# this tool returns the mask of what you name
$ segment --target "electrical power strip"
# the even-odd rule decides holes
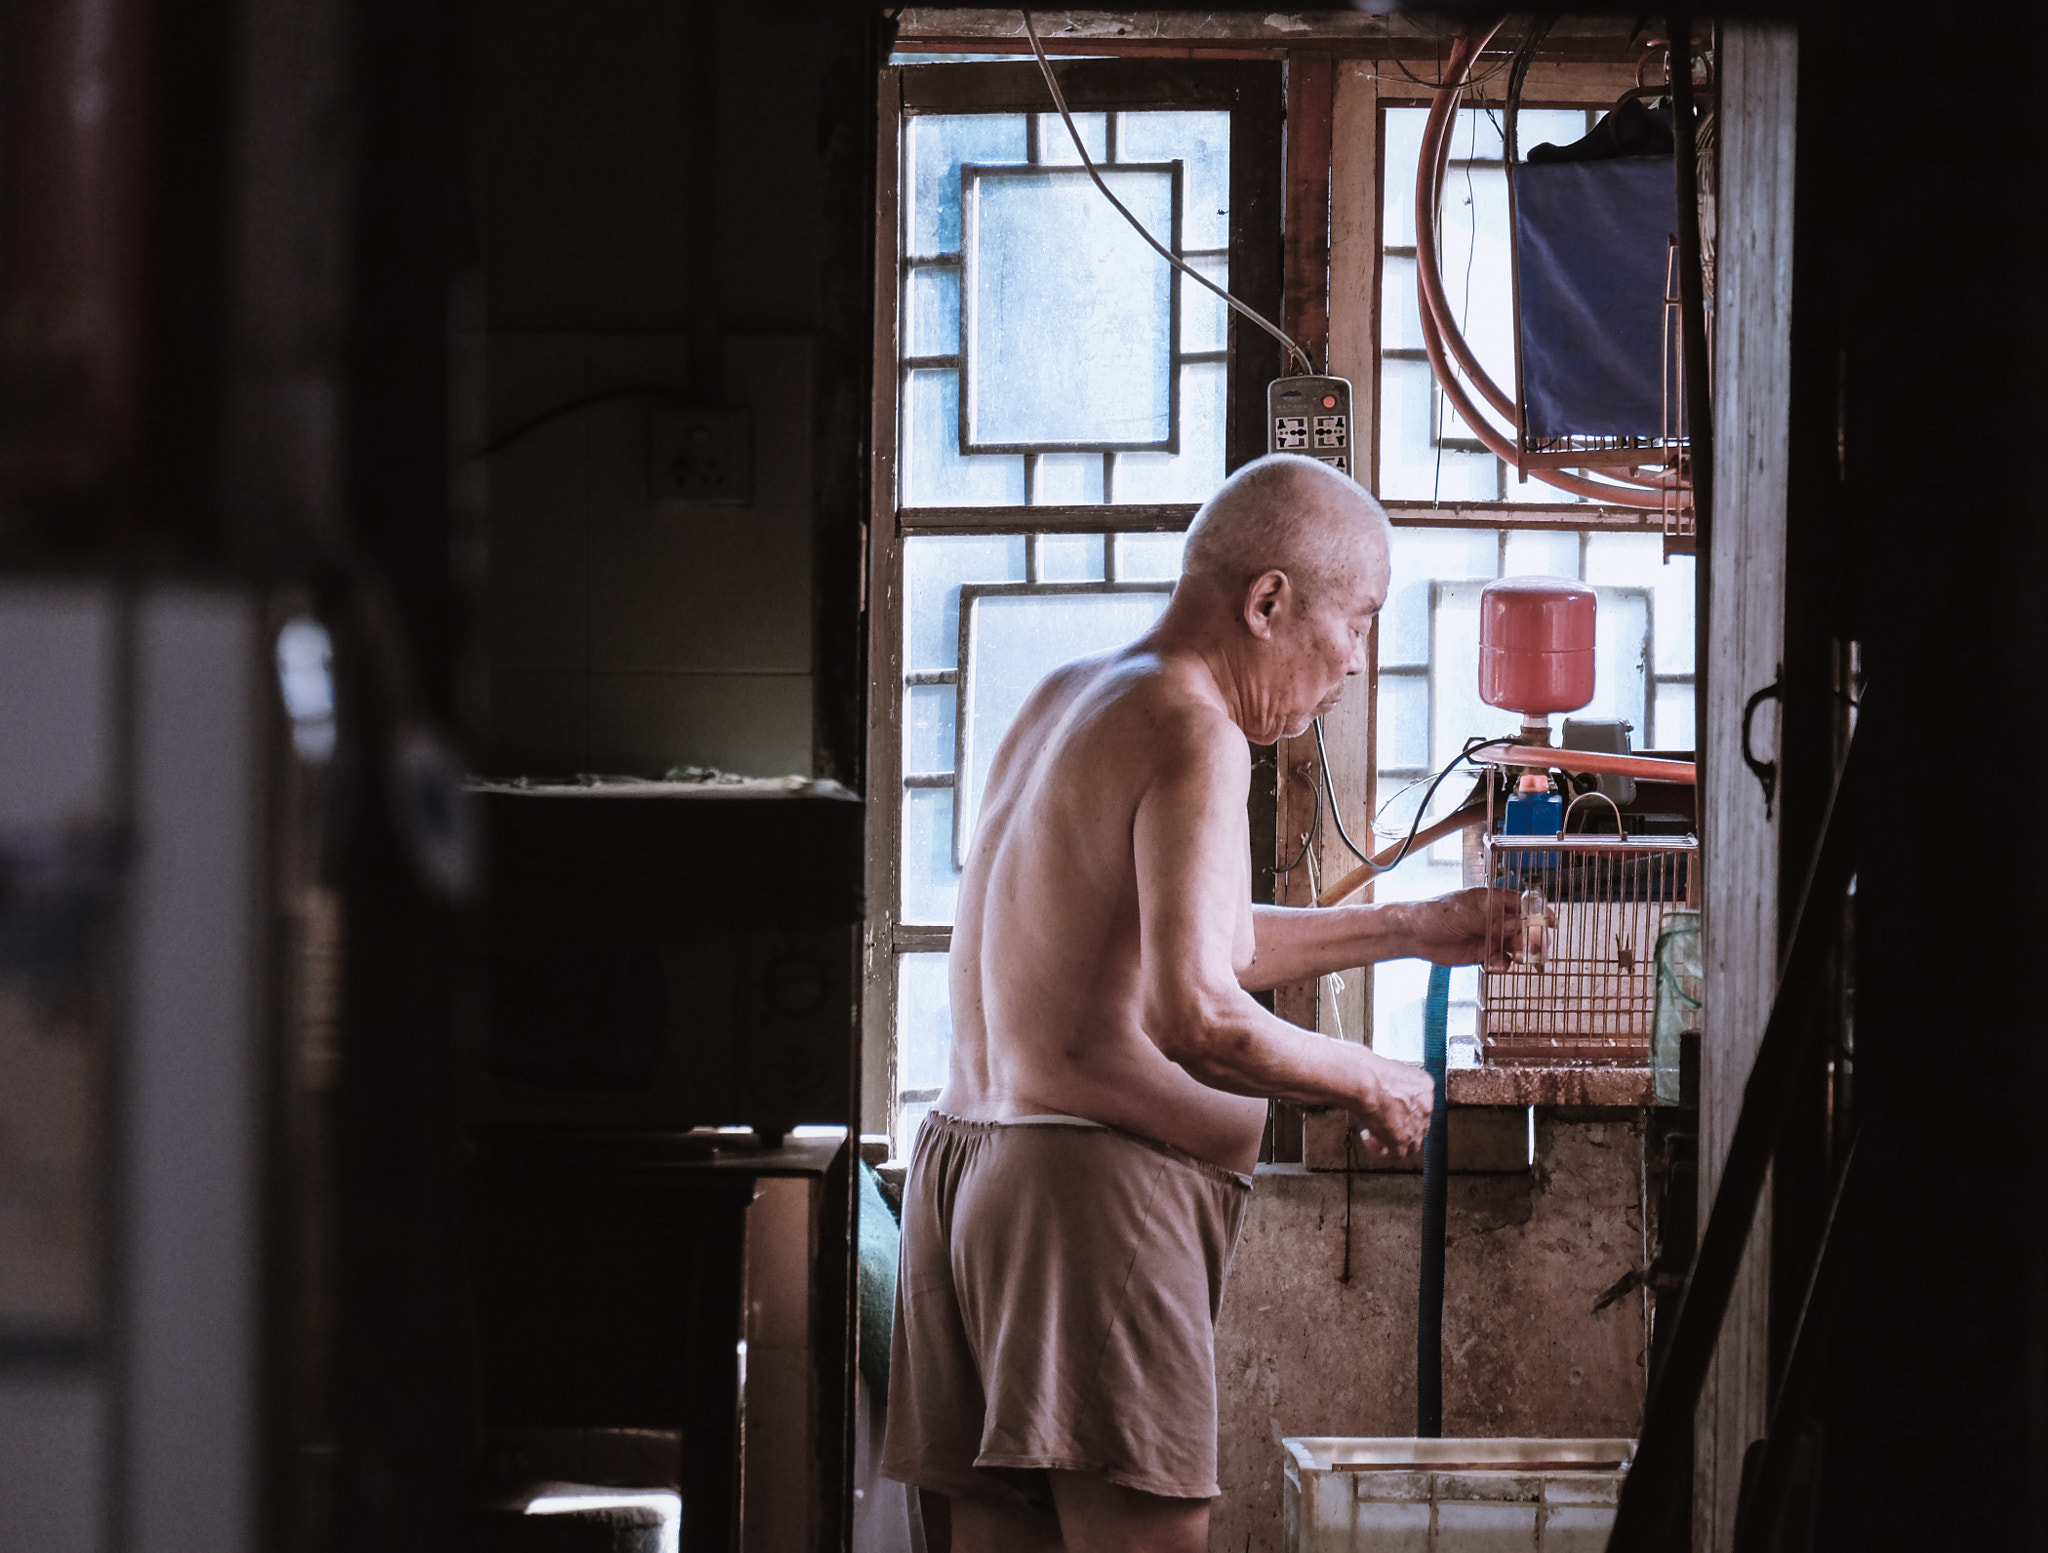
[[[1295,452],[1330,465],[1349,477],[1358,478],[1353,461],[1352,389],[1348,380],[1338,377],[1302,376],[1276,379],[1268,387],[1268,452]]]

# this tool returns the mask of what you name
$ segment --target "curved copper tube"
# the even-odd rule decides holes
[[[1583,773],[1624,775],[1644,780],[1690,785],[1697,782],[1697,767],[1694,761],[1576,750],[1536,745],[1512,745],[1473,752],[1472,759],[1483,764],[1543,769],[1552,768]]]
[[[1426,322],[1433,322],[1472,384],[1504,416],[1514,422],[1518,417],[1515,403],[1481,367],[1449,314],[1447,299],[1443,296],[1436,244],[1437,213],[1451,145],[1452,110],[1465,76],[1481,51],[1504,23],[1504,17],[1478,36],[1460,33],[1442,74],[1443,86],[1434,94],[1418,157],[1415,202],[1418,288]]]
[[[1340,903],[1363,888],[1392,864],[1406,845],[1412,854],[1454,832],[1484,823],[1488,808],[1483,798],[1475,802],[1469,802],[1450,814],[1419,831],[1410,842],[1405,839],[1391,843],[1376,854],[1369,865],[1362,864],[1319,893],[1315,900],[1316,907],[1326,907]]]
[[[1481,415],[1450,369],[1446,353],[1446,341],[1469,379],[1500,413],[1519,428],[1519,409],[1480,367],[1450,313],[1442,288],[1435,229],[1442,182],[1448,163],[1450,114],[1473,62],[1504,23],[1504,17],[1480,33],[1461,31],[1447,60],[1440,89],[1434,94],[1418,157],[1415,203],[1418,305],[1425,348],[1440,387],[1473,434],[1490,451],[1507,462],[1518,463],[1518,450]],[[1655,485],[1609,482],[1551,470],[1532,469],[1530,475],[1546,484],[1606,504],[1647,510],[1660,509],[1664,499]]]

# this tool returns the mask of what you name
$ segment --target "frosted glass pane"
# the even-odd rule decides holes
[[[1458,111],[1452,134],[1450,150],[1453,163],[1467,159],[1499,161],[1503,158],[1503,138],[1502,115],[1484,110],[1466,109]]]
[[[1416,289],[1416,264],[1413,258],[1389,255],[1383,259],[1382,284],[1382,348],[1386,350],[1421,350],[1425,348],[1419,320],[1420,304]]]
[[[1103,501],[1103,456],[1100,452],[1040,454],[1032,487],[1032,502],[1036,505],[1088,505]]]
[[[1165,443],[1172,435],[1171,385],[1173,272],[1102,197],[1083,170],[983,174],[974,180],[966,257],[965,357],[969,391],[968,444],[972,447]],[[1175,181],[1170,170],[1105,171],[1105,182],[1161,242],[1171,242]]]
[[[905,239],[909,256],[925,257],[958,253],[961,245],[961,164],[1022,163],[1026,160],[1026,118],[1020,114],[913,116],[905,121],[906,215]]]
[[[909,272],[904,351],[907,356],[918,357],[957,355],[959,348],[960,300],[960,271],[950,267],[922,267]]]
[[[1654,583],[1656,668],[1659,673],[1691,673],[1695,671],[1696,646],[1696,561],[1694,556],[1675,556],[1658,568]]]
[[[964,670],[963,703],[966,719],[959,832],[963,857],[975,822],[977,802],[1001,739],[1028,695],[1046,674],[1067,662],[1126,644],[1149,629],[1167,604],[1167,590],[1137,592],[983,596],[969,600],[969,661]]]
[[[904,667],[907,673],[951,669],[957,667],[959,590],[961,583],[1021,581],[1025,578],[1025,541],[1020,535],[911,536],[904,543]]]
[[[904,736],[903,769],[906,773],[939,773],[952,770],[955,751],[955,724],[956,688],[950,685],[906,686],[903,710]]]
[[[1041,535],[1038,540],[1040,576],[1046,582],[1103,580],[1104,539],[1099,535],[1049,535]]]
[[[1383,243],[1388,247],[1414,247],[1416,242],[1413,199],[1421,139],[1428,115],[1428,109],[1388,108],[1384,118]]]
[[[1473,454],[1439,450],[1432,443],[1431,420],[1436,400],[1427,362],[1387,360],[1382,365],[1381,446],[1379,456],[1379,496],[1389,499],[1464,501],[1496,499],[1499,492],[1498,461],[1489,454]],[[1456,437],[1470,435],[1456,418],[1446,413],[1446,435]]]
[[[893,1147],[895,1158],[906,1161],[912,1157],[917,1136],[923,1122],[934,1106],[928,1101],[899,1105]]]
[[[1227,346],[1227,307],[1222,298],[1201,285],[1184,280],[1181,287],[1182,329],[1180,349],[1189,354],[1224,350]],[[1224,257],[1190,260],[1190,267],[1227,290],[1228,262]]]
[[[1128,162],[1180,160],[1183,164],[1184,192],[1182,243],[1183,250],[1221,250],[1228,246],[1229,206],[1229,115],[1227,111],[1152,111],[1120,113],[1118,117],[1118,161]]]
[[[1380,615],[1379,659],[1382,664],[1426,664],[1429,660],[1429,604],[1432,579],[1492,579],[1497,573],[1499,535],[1493,530],[1396,528],[1393,539],[1390,593]]]
[[[1505,173],[1497,169],[1453,168],[1447,173],[1439,231],[1440,257],[1445,296],[1467,342],[1492,380],[1512,394],[1515,370],[1511,246]]]
[[[1035,114],[1039,149],[1037,161],[1048,164],[1080,164],[1068,127],[1057,112]],[[1075,113],[1073,119],[1090,156],[1098,165],[1108,159],[1106,136],[1107,115],[1103,113]]]
[[[1576,716],[1597,720],[1620,719],[1629,721],[1640,737],[1647,728],[1647,675],[1649,652],[1649,599],[1645,591],[1598,588],[1596,615],[1596,687],[1592,702]]]
[[[902,503],[907,506],[970,506],[1022,504],[1025,493],[1022,454],[961,454],[958,445],[958,371],[947,368],[911,370],[905,383],[900,481]]]
[[[1383,768],[1421,768],[1429,763],[1428,735],[1429,689],[1426,677],[1419,675],[1382,675],[1379,681],[1378,712],[1379,765]]]
[[[1203,502],[1221,485],[1224,475],[1223,435],[1226,391],[1225,364],[1221,362],[1190,363],[1181,367],[1180,453],[1120,453],[1115,456],[1112,497],[1117,503]]]
[[[1436,584],[1431,658],[1435,724],[1430,765],[1438,768],[1455,756],[1470,737],[1512,734],[1519,725],[1519,714],[1487,706],[1478,695],[1478,646],[1480,581],[1444,581]],[[1434,805],[1441,812],[1453,783],[1446,781]]]
[[[1580,570],[1580,537],[1577,531],[1549,532],[1521,530],[1507,532],[1501,570],[1503,576],[1543,575],[1576,578]]]
[[[1661,537],[1655,534],[1595,534],[1588,535],[1585,578],[1591,583],[1645,587],[1653,592],[1655,668],[1661,674],[1688,674],[1693,671],[1695,656],[1695,559],[1690,556],[1663,557]]]
[[[1591,583],[1651,587],[1656,585],[1663,569],[1662,540],[1657,534],[1600,533],[1595,531],[1586,537],[1584,580]]]
[[[1503,471],[1504,500],[1513,503],[1544,505],[1571,504],[1585,504],[1585,498],[1575,493],[1561,489],[1535,477],[1533,473],[1526,479],[1521,478],[1510,462]]]
[[[1695,690],[1691,684],[1666,684],[1656,686],[1654,721],[1644,736],[1641,747],[1671,750],[1690,750],[1696,742],[1695,714]]]
[[[1531,149],[1540,144],[1568,145],[1582,138],[1589,129],[1589,115],[1582,109],[1524,109],[1517,118],[1517,148],[1521,159],[1526,160]]]
[[[1186,537],[1185,531],[1174,532],[1126,534],[1117,536],[1118,578],[1123,581],[1179,580]]]
[[[1372,1047],[1376,1052],[1395,1060],[1419,1063],[1423,1055],[1423,1023],[1430,966],[1422,960],[1407,959],[1381,962],[1373,967]],[[1375,901],[1424,898],[1459,888],[1456,870],[1431,868],[1411,859],[1396,870],[1403,887],[1398,894],[1388,891],[1394,876],[1383,877],[1375,886]]]
[[[898,957],[897,1092],[941,1089],[946,1081],[952,1027],[947,953],[910,953]]]
[[[921,925],[951,925],[960,877],[953,860],[954,794],[951,789],[912,788],[904,791],[902,846],[901,918],[905,923]]]

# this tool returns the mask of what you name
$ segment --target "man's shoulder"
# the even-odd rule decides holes
[[[1177,764],[1193,759],[1230,768],[1241,764],[1249,767],[1250,753],[1244,737],[1214,693],[1185,665],[1155,657],[1121,678],[1109,697],[1115,720],[1139,748],[1135,751]]]

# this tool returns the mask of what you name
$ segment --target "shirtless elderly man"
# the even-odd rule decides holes
[[[1512,894],[1475,889],[1432,902],[1310,910],[1252,906],[1246,808],[1253,744],[1301,733],[1367,665],[1366,635],[1389,587],[1388,523],[1377,503],[1349,480],[1306,458],[1279,454],[1243,468],[1194,519],[1175,596],[1154,630],[1128,647],[1058,669],[1031,694],[995,757],[959,896],[950,963],[953,1040],[948,1083],[918,1137],[907,1188],[884,1472],[948,1500],[954,1549],[1193,1550],[1205,1548],[1217,1453],[1213,1323],[1247,1203],[1269,1097],[1349,1108],[1376,1153],[1412,1151],[1428,1128],[1433,1085],[1421,1070],[1294,1027],[1265,1010],[1249,993],[1388,958],[1474,962],[1517,910]]]

